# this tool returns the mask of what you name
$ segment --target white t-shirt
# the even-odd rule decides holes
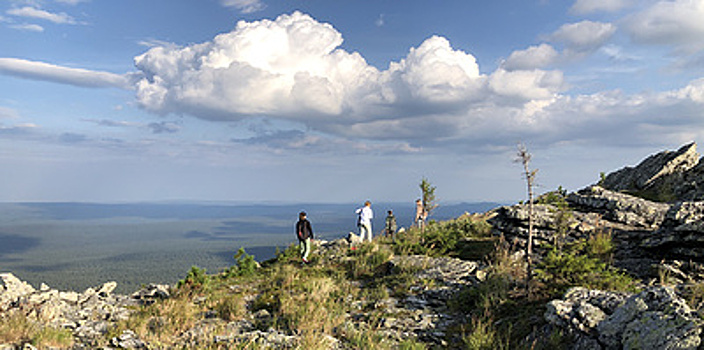
[[[357,209],[356,213],[360,215],[360,224],[367,225],[371,224],[371,221],[373,217],[373,212],[370,206],[364,206],[364,207]]]

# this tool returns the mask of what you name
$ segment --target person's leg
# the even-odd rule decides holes
[[[368,224],[364,225],[366,230],[367,240],[370,242],[372,242],[372,229],[371,224]]]
[[[306,240],[305,238],[304,244],[303,261],[307,263],[308,261],[308,257],[310,253],[311,249],[311,240],[312,239],[308,238]]]

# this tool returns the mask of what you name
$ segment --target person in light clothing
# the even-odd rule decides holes
[[[363,207],[357,209],[356,212],[358,215],[358,219],[357,223],[360,231],[360,236],[362,241],[372,242],[372,227],[373,211],[371,208],[371,201],[366,201]]]
[[[421,199],[417,199],[416,202],[416,214],[414,220],[414,225],[417,225],[418,228],[422,229],[424,228],[424,224],[427,217],[427,213],[425,210],[423,203]]]

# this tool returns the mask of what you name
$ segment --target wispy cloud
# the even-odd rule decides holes
[[[14,8],[7,10],[7,14],[19,17],[38,19],[45,20],[53,23],[60,24],[77,24],[77,22],[74,18],[69,15],[65,13],[54,13],[40,9],[35,7],[26,6],[19,8]]]
[[[137,128],[147,130],[154,134],[167,134],[176,133],[181,130],[181,126],[178,122],[166,121],[147,123],[106,119],[88,119],[83,119],[83,121],[92,123],[99,126],[115,128]]]
[[[14,109],[0,106],[0,119],[14,119],[19,118],[19,113]]]
[[[573,5],[570,10],[573,13],[581,15],[590,14],[600,12],[608,12],[606,13],[617,12],[632,5],[632,0],[577,0]]]
[[[381,27],[385,25],[385,18],[384,14],[380,14],[378,18],[376,19],[375,24],[377,27]]]
[[[76,5],[80,3],[89,2],[92,0],[55,0],[56,2],[69,5]]]
[[[11,24],[13,25],[9,25],[9,27],[15,29],[23,31],[36,32],[42,32],[45,30],[42,26],[35,24]]]
[[[131,88],[130,77],[107,72],[101,72],[82,69],[64,67],[42,62],[32,61],[13,58],[0,58],[0,74],[6,74],[31,79],[48,81],[72,85],[87,87],[106,87]]]
[[[220,0],[222,5],[227,7],[231,7],[235,8],[241,12],[246,14],[260,11],[266,8],[266,5],[260,0]]]

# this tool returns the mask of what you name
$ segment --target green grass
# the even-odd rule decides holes
[[[213,344],[208,342],[225,323],[244,319],[252,312],[265,309],[271,317],[254,324],[261,330],[272,328],[287,334],[299,334],[296,349],[326,349],[331,346],[330,338],[335,337],[350,349],[430,349],[430,345],[412,337],[405,339],[390,339],[380,328],[387,311],[382,303],[390,297],[403,298],[426,288],[432,288],[434,281],[423,281],[414,275],[424,267],[396,265],[391,269],[389,261],[396,255],[415,254],[438,256],[470,257],[489,263],[484,282],[469,287],[456,294],[448,303],[451,312],[462,315],[467,321],[448,332],[448,342],[464,349],[560,349],[568,347],[572,338],[559,332],[526,342],[536,330],[545,326],[543,315],[546,303],[570,286],[578,285],[621,290],[632,288],[633,280],[610,266],[613,244],[609,235],[601,234],[551,252],[536,266],[538,272],[530,293],[524,288],[525,272],[523,261],[514,259],[506,243],[489,235],[488,225],[483,218],[464,216],[455,220],[431,223],[425,230],[409,230],[394,241],[380,237],[374,243],[364,244],[336,260],[324,259],[317,250],[311,256],[311,264],[301,266],[297,245],[293,244],[259,267],[243,250],[235,256],[234,266],[214,274],[207,274],[205,270],[194,265],[182,280],[172,298],[139,308],[130,318],[110,333],[118,334],[126,328],[135,331],[141,339],[159,347],[175,347],[178,336],[201,320],[205,311],[214,311],[220,326],[203,335],[202,348],[256,348],[255,344]],[[366,321],[364,327],[344,321],[349,314],[356,314]],[[692,300],[703,300],[701,289],[693,290]]]

